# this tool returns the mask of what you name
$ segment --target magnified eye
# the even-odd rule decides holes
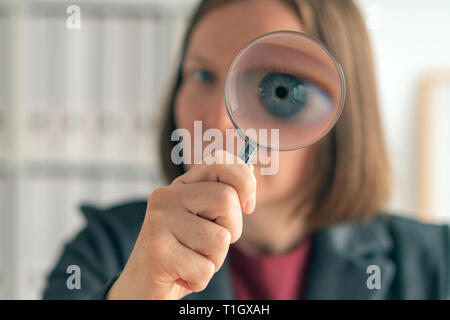
[[[304,107],[307,102],[308,96],[307,84],[291,75],[282,73],[271,73],[264,78],[260,84],[258,90],[259,98],[264,108],[273,115],[282,118],[287,118],[292,116],[299,112]]]
[[[260,147],[277,150],[291,150],[310,145],[325,135],[335,124],[341,113],[345,96],[345,82],[341,67],[326,47],[320,42],[305,34],[287,31],[279,31],[256,38],[244,47],[235,58],[227,73],[225,84],[225,106],[231,121],[242,137],[248,137]],[[247,130],[271,133],[265,141],[263,137],[251,138]],[[276,137],[276,142],[272,141],[271,137]]]
[[[289,73],[273,71],[275,72],[265,73],[260,81],[255,83],[249,73],[248,81],[249,89],[252,88],[251,82],[257,90],[257,97],[258,101],[257,105],[261,106],[270,115],[283,121],[290,120],[294,120],[304,122],[311,122],[326,116],[333,108],[333,102],[331,97],[327,90],[313,81],[306,80],[302,77],[298,77]]]

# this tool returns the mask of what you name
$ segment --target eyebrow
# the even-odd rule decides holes
[[[286,66],[286,61],[297,61],[302,65],[302,69],[298,66],[292,67],[292,71],[301,74],[300,69],[307,70],[312,75],[314,75],[313,79],[329,88],[328,90],[337,101],[341,98],[341,93],[331,84],[340,82],[341,80],[338,76],[338,71],[335,65],[328,64],[327,61],[322,61],[310,54],[305,52],[300,53],[294,49],[287,47],[282,47],[278,45],[268,44],[258,44],[260,52],[264,52],[264,54],[260,54],[257,59],[245,59],[245,68],[241,68],[248,71],[254,69],[264,69],[265,66],[269,66],[281,69]]]
[[[192,60],[196,60],[201,63],[209,65],[212,65],[212,63],[205,58],[200,54],[196,53],[191,53],[187,52],[184,58],[184,60],[190,59]]]

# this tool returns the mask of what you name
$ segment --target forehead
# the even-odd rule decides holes
[[[187,54],[194,54],[206,58],[211,61],[218,61],[230,65],[234,57],[242,47],[250,41],[259,36],[266,33],[281,30],[291,30],[304,32],[301,23],[297,14],[291,7],[279,0],[242,0],[230,2],[215,9],[205,15],[193,31],[187,50]]]

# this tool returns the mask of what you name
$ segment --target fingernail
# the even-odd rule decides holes
[[[250,198],[246,201],[244,206],[245,206],[246,213],[251,213],[255,210],[256,202],[256,197],[255,193],[253,193]]]

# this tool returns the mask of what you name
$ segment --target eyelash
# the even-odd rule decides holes
[[[308,82],[316,84],[326,89],[327,92],[330,92],[329,88],[319,79],[320,78],[316,76],[314,80],[313,77],[309,77],[304,75],[299,75],[298,73],[291,69],[284,66],[264,66],[264,67],[256,69],[256,70],[260,72],[275,73],[283,73],[288,74],[303,80],[306,82]]]
[[[184,71],[183,74],[190,78],[191,78],[198,82],[203,83],[212,83],[210,82],[214,81],[214,74],[211,72],[205,69],[198,68],[194,68],[189,70],[189,69]],[[197,73],[202,72],[202,71],[208,73],[210,78],[206,80],[202,80],[197,77]]]
[[[207,70],[201,69],[199,69],[194,72],[196,72],[200,73],[198,74],[203,73],[207,73],[208,75],[208,79],[204,80],[203,78],[202,81],[208,81],[208,82],[213,80],[214,77],[213,76],[212,72],[211,72]]]

